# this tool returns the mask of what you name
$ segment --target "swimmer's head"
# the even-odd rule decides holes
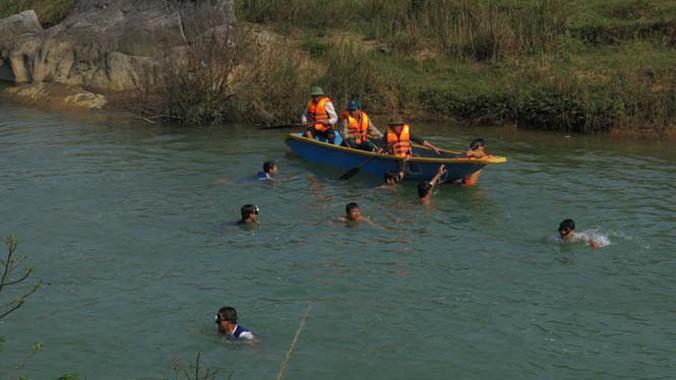
[[[472,140],[469,145],[469,148],[473,150],[477,150],[481,147],[484,147],[485,145],[485,140],[482,138],[478,138],[473,140]]]
[[[567,236],[573,231],[575,230],[575,224],[573,220],[571,219],[566,219],[561,222],[559,226],[558,231],[561,237],[563,238]]]
[[[402,179],[402,178],[399,172],[395,172],[389,171],[384,174],[384,182],[387,184],[394,184],[399,183]]]
[[[222,322],[229,322],[235,324],[237,323],[237,312],[235,308],[227,306],[229,307],[224,307],[220,308],[215,317],[216,324],[220,324]]]
[[[241,216],[243,221],[250,217],[252,215],[257,215],[259,214],[259,210],[258,206],[251,204],[247,204],[241,207]]]
[[[430,182],[426,181],[422,181],[418,183],[418,194],[420,199],[427,197],[431,192],[433,188],[432,184]]]
[[[345,209],[347,214],[350,214],[351,211],[355,209],[359,209],[359,205],[355,202],[351,202],[347,204]]]
[[[361,216],[361,212],[359,206],[356,202],[351,202],[347,204],[345,209],[347,218],[351,220],[357,220]]]
[[[266,161],[263,166],[263,170],[264,172],[269,174],[274,175],[277,173],[277,167],[275,162],[273,161]]]

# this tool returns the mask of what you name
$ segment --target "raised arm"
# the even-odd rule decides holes
[[[430,181],[430,183],[432,186],[436,186],[438,183],[442,175],[443,175],[446,173],[445,166],[443,163],[441,166],[440,164],[438,171],[435,175]]]

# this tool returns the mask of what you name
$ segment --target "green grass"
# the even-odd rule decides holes
[[[305,85],[318,80],[339,106],[346,103],[350,94],[358,96],[374,107],[369,111],[383,114],[401,112],[431,119],[462,118],[470,121],[512,123],[531,128],[590,132],[645,129],[644,125],[661,132],[675,128],[676,90],[676,2],[652,0],[414,0],[393,2],[385,0],[336,0],[328,2],[314,2],[304,8],[299,0],[236,0],[239,19],[275,29],[284,24],[289,34],[322,31],[302,46],[310,55],[309,59],[327,67],[325,71],[309,77]],[[357,32],[356,44],[373,42],[390,47],[390,53],[351,54],[349,59],[343,59],[346,47],[333,43],[330,37],[347,31]],[[355,78],[350,71],[356,60],[364,63]]]
[[[41,24],[45,29],[58,23],[66,17],[76,4],[78,0],[2,0],[0,3],[0,16],[2,18],[28,10],[33,9],[36,13]]]

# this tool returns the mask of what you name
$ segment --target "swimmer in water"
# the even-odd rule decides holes
[[[361,215],[361,211],[359,206],[356,202],[352,202],[347,204],[345,209],[346,213],[346,217],[338,217],[337,220],[343,222],[356,223],[360,222],[364,222],[368,223],[372,225],[374,223],[367,217]]]
[[[277,166],[275,162],[273,161],[266,161],[263,166],[263,170],[262,172],[258,172],[256,176],[257,179],[262,181],[269,180],[273,180],[274,178],[277,174]]]
[[[598,249],[600,246],[599,241],[595,238],[586,234],[581,233],[575,234],[575,222],[571,219],[564,219],[560,224],[558,230],[559,236],[562,241],[567,241],[571,242],[576,241],[583,241],[591,245],[594,249]]]
[[[426,207],[429,206],[430,201],[435,188],[439,183],[442,176],[446,173],[445,167],[442,163],[439,168],[437,173],[429,182],[421,181],[418,185],[418,193],[421,204]]]

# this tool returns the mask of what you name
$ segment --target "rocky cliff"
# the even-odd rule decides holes
[[[81,0],[67,18],[57,25],[45,30],[40,25],[34,11],[28,11],[0,20],[0,80],[13,82],[18,85],[5,91],[14,99],[37,103],[50,97],[53,83],[58,90],[52,95],[64,97],[64,85],[71,90],[67,91],[69,99],[97,99],[91,103],[91,107],[101,107],[106,101],[101,99],[104,95],[138,89],[142,86],[154,82],[158,67],[173,59],[180,59],[182,49],[196,39],[203,38],[215,30],[219,33],[226,33],[235,23],[233,0]],[[85,100],[74,107],[90,107]],[[73,106],[70,102],[63,107]]]

